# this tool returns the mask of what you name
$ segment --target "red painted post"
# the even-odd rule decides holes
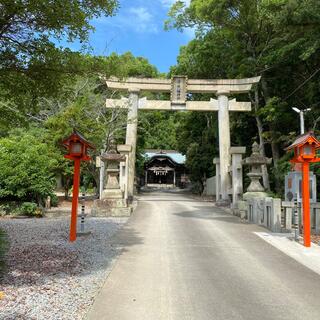
[[[87,161],[91,160],[90,156],[87,153],[88,149],[95,149],[95,147],[87,140],[80,133],[74,129],[73,133],[66,139],[62,141],[62,145],[68,149],[69,154],[64,155],[65,158],[74,161],[74,174],[73,185],[72,208],[71,212],[70,233],[70,242],[75,242],[77,235],[77,214],[79,193],[80,177],[80,167],[81,161]]]
[[[72,207],[71,217],[70,230],[70,241],[72,242],[76,240],[77,226],[77,218],[78,200],[79,194],[80,174],[80,167],[81,159],[77,157],[74,161],[74,177],[73,186]]]
[[[311,234],[310,236],[311,230],[310,208],[310,204],[309,175],[309,163],[307,162],[303,162],[303,166],[302,171],[303,174],[302,179],[302,185],[303,207],[303,220],[304,242],[304,246],[306,247],[310,247],[311,245]]]
[[[290,161],[296,165],[298,164],[302,164],[302,195],[303,217],[304,243],[304,247],[311,247],[311,225],[310,202],[310,193],[309,170],[309,164],[312,163],[320,162],[320,158],[317,157],[317,153],[320,149],[320,141],[316,137],[312,131],[308,132],[308,133],[301,135],[288,147],[285,149],[288,151],[294,150],[294,158]]]

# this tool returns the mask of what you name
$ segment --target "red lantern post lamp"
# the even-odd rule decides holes
[[[72,134],[66,139],[61,143],[68,149],[69,153],[63,157],[74,161],[74,172],[73,185],[72,208],[71,214],[70,233],[70,241],[72,242],[76,240],[77,230],[77,214],[79,193],[80,175],[80,167],[81,161],[87,161],[91,160],[87,153],[88,149],[94,149],[94,146],[79,133],[78,131],[74,130]]]
[[[303,217],[304,247],[311,247],[311,229],[310,206],[310,197],[309,174],[309,164],[311,163],[320,162],[320,158],[317,156],[317,152],[320,148],[320,140],[319,142],[312,131],[298,137],[294,142],[294,143],[285,149],[288,151],[294,150],[294,158],[289,162],[297,164],[297,163],[302,164],[302,195]]]

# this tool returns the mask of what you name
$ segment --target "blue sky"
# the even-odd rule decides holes
[[[146,58],[162,72],[168,72],[171,65],[175,65],[180,46],[187,44],[192,39],[194,35],[192,30],[186,30],[182,33],[175,30],[168,31],[164,31],[164,22],[167,17],[167,13],[170,7],[176,0],[120,0],[120,8],[114,17],[101,17],[91,21],[96,30],[90,36],[90,44],[93,48],[93,54],[98,55],[108,55],[113,52],[120,54],[130,51],[136,56],[141,56]],[[81,47],[78,43],[73,43],[68,45],[72,50],[77,50]],[[184,1],[188,4],[190,0]]]

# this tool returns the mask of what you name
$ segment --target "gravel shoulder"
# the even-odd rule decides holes
[[[10,247],[6,257],[8,270],[0,284],[0,291],[4,293],[4,297],[0,301],[0,319],[47,320],[82,319],[93,302],[95,295],[104,282],[121,252],[122,248],[110,240],[115,233],[127,222],[128,218],[86,218],[86,231],[91,231],[91,235],[84,237],[79,237],[74,244],[68,243],[69,223],[69,217],[51,219],[46,218],[40,219],[0,219],[0,228],[7,233]]]

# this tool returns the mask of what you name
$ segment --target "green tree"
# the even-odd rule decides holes
[[[109,149],[109,142],[112,137],[118,143],[124,144],[125,140],[125,133],[127,117],[127,112],[123,109],[106,109],[105,102],[107,98],[120,98],[119,93],[107,89],[103,79],[96,73],[76,77],[75,82],[65,86],[60,90],[59,97],[51,98],[42,98],[39,103],[39,111],[29,114],[30,119],[39,126],[47,129],[50,139],[56,146],[76,128],[90,141],[95,145],[96,149],[93,153],[93,156],[99,155],[101,150],[106,151]],[[158,74],[156,68],[150,64],[146,59],[139,57],[135,57],[129,52],[122,55],[113,54],[108,57],[96,57],[95,59],[99,61],[100,74],[108,76],[112,75],[122,78],[130,76],[136,76],[153,77]],[[70,161],[63,160],[63,155],[64,151],[61,147],[56,150],[60,156],[60,168],[58,173],[63,177],[66,196],[71,185],[73,172],[70,166]],[[99,186],[99,172],[96,168],[93,162],[83,163],[83,179],[87,184],[92,182],[94,186]]]
[[[295,114],[291,111],[291,106],[304,107],[313,106],[313,112],[309,119],[310,123],[317,125],[319,98],[318,90],[320,65],[319,54],[320,1],[310,0],[299,1],[295,0],[242,0],[238,1],[220,0],[192,0],[190,6],[186,7],[181,1],[177,1],[171,9],[167,26],[177,28],[193,27],[197,30],[195,39],[181,50],[177,66],[171,70],[175,73],[186,73],[190,72],[192,77],[216,78],[225,77],[229,78],[248,77],[258,75],[262,76],[261,82],[249,96],[253,105],[253,115],[256,121],[257,133],[253,133],[254,138],[258,134],[262,154],[272,154],[274,162],[274,172],[278,172],[278,162],[283,154],[282,149],[292,137],[291,132],[299,132]],[[247,115],[240,115],[232,118],[242,138],[236,140],[245,141],[244,137],[247,133]],[[275,187],[279,191],[281,182],[276,176]],[[247,139],[247,144],[252,143],[251,139]],[[231,127],[236,127],[232,122]]]
[[[213,159],[218,153],[218,137],[216,127],[217,119],[215,113],[205,113],[191,112],[183,114],[183,118],[180,123],[177,134],[177,142],[178,148],[182,153],[186,155],[186,166],[189,170],[191,180],[197,187],[195,191],[201,193],[203,190],[203,183],[206,179],[214,174]]]
[[[28,63],[41,60],[41,55],[44,59],[53,47],[52,38],[59,39],[66,37],[71,41],[78,39],[83,42],[87,40],[89,32],[93,28],[90,24],[90,19],[98,17],[102,15],[112,15],[117,7],[119,1],[113,0],[102,1],[100,0],[86,0],[80,1],[70,0],[66,1],[58,0],[53,1],[47,0],[30,1],[14,0],[2,0],[0,4],[0,53],[1,67],[2,71],[8,71],[12,70],[20,72],[24,72],[28,67]]]
[[[21,130],[12,131],[8,138],[0,138],[0,199],[7,199],[33,201],[42,204],[44,200],[47,196],[52,194],[55,186],[54,172],[58,165],[53,146],[47,143],[45,134],[43,130],[35,129],[25,133]]]
[[[78,1],[72,0],[65,1],[59,0],[52,1],[46,0],[33,1],[13,0],[2,0],[0,5],[0,111],[2,115],[0,122],[0,135],[4,135],[10,127],[25,126],[29,120],[26,114],[39,108],[38,101],[40,97],[59,97],[60,89],[68,83],[73,82],[74,75],[101,71],[101,59],[90,58],[68,49],[57,48],[53,42],[62,39],[73,41],[77,39],[85,44],[88,38],[89,31],[94,28],[90,25],[90,19],[104,15],[113,15],[118,5],[118,0],[89,0]]]

